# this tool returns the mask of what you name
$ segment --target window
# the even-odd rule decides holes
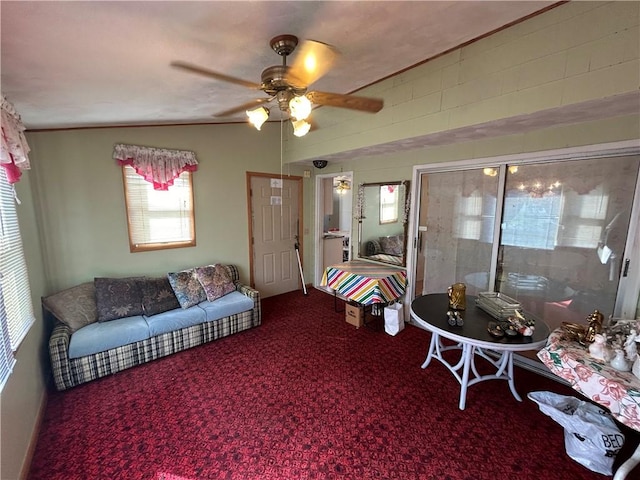
[[[384,185],[380,187],[380,224],[385,224],[398,222],[398,191],[399,189],[397,185]]]
[[[191,172],[185,171],[178,176],[167,190],[154,190],[153,185],[135,172],[131,166],[123,166],[123,176],[128,224],[130,251],[137,252],[173,248],[196,246],[195,235],[194,208]]]
[[[3,387],[15,363],[14,353],[22,340],[35,320],[27,271],[22,245],[15,205],[15,197],[13,188],[8,182],[4,168],[0,168],[0,389]]]

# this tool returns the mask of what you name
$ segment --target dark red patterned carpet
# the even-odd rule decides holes
[[[308,296],[295,292],[263,300],[263,326],[62,392],[51,392],[29,476],[32,480],[138,479],[153,480],[250,479],[478,479],[584,480],[605,478],[572,461],[565,453],[562,428],[525,397],[529,391],[549,390],[566,395],[575,395],[569,388],[517,367],[515,384],[525,401],[517,403],[504,381],[489,381],[470,387],[465,411],[458,410],[459,384],[438,361],[421,370],[430,334],[411,325],[394,337],[368,328],[356,329],[344,321],[344,313],[334,313],[333,297],[311,288]]]

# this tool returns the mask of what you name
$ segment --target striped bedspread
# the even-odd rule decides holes
[[[349,299],[364,305],[369,305],[375,303],[388,303],[398,299],[404,294],[406,286],[406,271],[397,268],[360,261],[352,261],[326,267],[321,284],[334,290]]]

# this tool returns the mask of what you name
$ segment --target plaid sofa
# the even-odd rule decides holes
[[[53,317],[55,322],[49,342],[49,351],[54,382],[57,390],[61,391],[123,370],[159,358],[261,325],[261,308],[259,292],[239,282],[239,273],[234,265],[226,265],[236,286],[236,290],[252,299],[254,305],[252,309],[213,321],[203,323],[165,333],[140,341],[86,356],[70,359],[68,353],[69,345],[72,333],[69,327]]]

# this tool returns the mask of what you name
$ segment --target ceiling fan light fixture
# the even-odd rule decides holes
[[[264,123],[269,117],[269,110],[265,107],[260,107],[253,110],[247,110],[246,113],[249,118],[249,123],[255,126],[256,130],[261,130],[261,127]]]
[[[293,130],[294,135],[298,137],[301,137],[305,135],[309,132],[311,126],[312,125],[304,120],[292,120]]]
[[[311,112],[311,103],[307,97],[303,95],[299,96],[294,96],[289,102],[289,107],[290,113],[292,117],[299,121],[305,120]]]

